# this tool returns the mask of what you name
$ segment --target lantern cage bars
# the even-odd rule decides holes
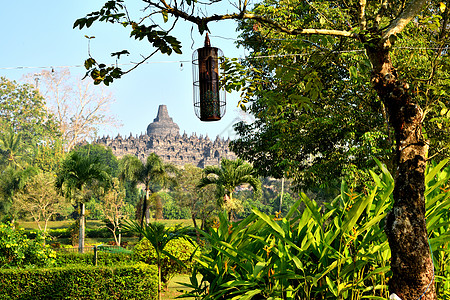
[[[220,88],[219,77],[219,68],[220,60],[223,56],[223,53],[221,49],[215,47],[211,47],[208,35],[207,33],[205,40],[205,46],[194,51],[192,56],[193,76],[193,92],[194,110],[197,117],[202,121],[218,121],[225,115],[226,107],[225,90]]]

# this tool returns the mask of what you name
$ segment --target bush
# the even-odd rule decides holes
[[[21,267],[33,265],[36,266],[46,266],[54,264],[55,252],[48,247],[44,245],[44,240],[41,235],[37,234],[35,239],[33,240],[28,239],[23,230],[13,228],[15,227],[0,223],[0,268],[17,267]]]
[[[190,271],[192,264],[190,259],[196,248],[188,241],[184,239],[169,240],[167,246],[163,249],[183,263],[182,265],[163,254],[162,257],[162,282],[167,283],[171,278],[177,274],[184,273]],[[136,260],[139,260],[148,264],[156,264],[156,253],[154,248],[148,240],[144,238],[133,249]]]
[[[91,267],[83,266],[64,268],[38,269],[20,269],[0,270],[0,298],[5,300],[12,299],[108,299],[156,299],[157,291],[157,270],[155,266],[150,266],[143,263],[140,263],[129,266],[105,267]]]

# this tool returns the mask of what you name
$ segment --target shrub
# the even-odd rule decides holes
[[[44,239],[41,235],[37,234],[35,239],[33,240],[28,239],[23,230],[14,228],[8,225],[0,223],[0,268],[17,267],[22,267],[31,265],[38,266],[47,266],[54,263],[55,252],[48,247],[44,245]]]
[[[183,266],[163,254],[162,257],[162,281],[167,283],[174,275],[190,271],[192,264],[190,259],[196,248],[188,241],[184,239],[177,239],[169,241],[164,250],[182,262]],[[136,261],[139,260],[148,264],[156,264],[156,252],[150,242],[144,238],[133,249]]]
[[[152,266],[142,263],[127,266],[107,267],[77,266],[62,268],[40,269],[20,269],[0,270],[0,298],[5,300],[12,299],[108,299],[156,299],[157,291],[157,270],[155,266]]]

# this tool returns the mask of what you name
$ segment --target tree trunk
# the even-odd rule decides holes
[[[80,203],[80,207],[79,232],[79,253],[83,253],[84,249],[85,239],[85,204],[81,202]]]
[[[158,255],[157,261],[158,273],[158,299],[161,300],[162,298],[161,288],[162,284],[161,282],[162,272],[161,260],[159,254]]]
[[[149,207],[148,203],[150,195],[150,191],[148,189],[146,192],[146,195],[143,206],[143,215],[145,215],[146,225],[149,225],[150,221],[150,216]]]
[[[156,194],[155,195],[156,197],[154,198],[155,202],[155,220],[164,219],[163,214],[163,207],[162,198],[160,195]]]
[[[140,219],[140,224],[141,228],[143,228],[143,224],[145,216],[145,214],[147,207],[146,202],[147,204],[147,196],[148,192],[146,192],[146,196],[145,194],[143,200],[142,205],[142,209]],[[139,237],[138,240],[141,241],[142,237],[142,235],[143,234],[139,233]],[[148,225],[148,223],[145,224]]]
[[[400,79],[391,61],[388,48],[381,45],[373,46],[366,45],[367,54],[372,63],[374,72],[372,80],[374,87],[387,110],[390,123],[395,132],[396,147],[395,152],[395,165],[397,169],[395,176],[394,200],[393,209],[389,213],[386,220],[385,230],[391,251],[391,268],[393,275],[389,282],[389,293],[394,293],[403,300],[436,299],[434,280],[434,270],[428,241],[425,216],[425,173],[427,158],[428,144],[423,138],[422,131],[423,111],[413,100],[410,93],[408,84]]]

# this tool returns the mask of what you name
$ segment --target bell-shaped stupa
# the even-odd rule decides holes
[[[160,105],[158,109],[158,113],[156,118],[154,119],[152,123],[148,125],[147,130],[147,136],[153,136],[164,137],[168,135],[178,135],[180,130],[179,127],[168,114],[167,105]]]

